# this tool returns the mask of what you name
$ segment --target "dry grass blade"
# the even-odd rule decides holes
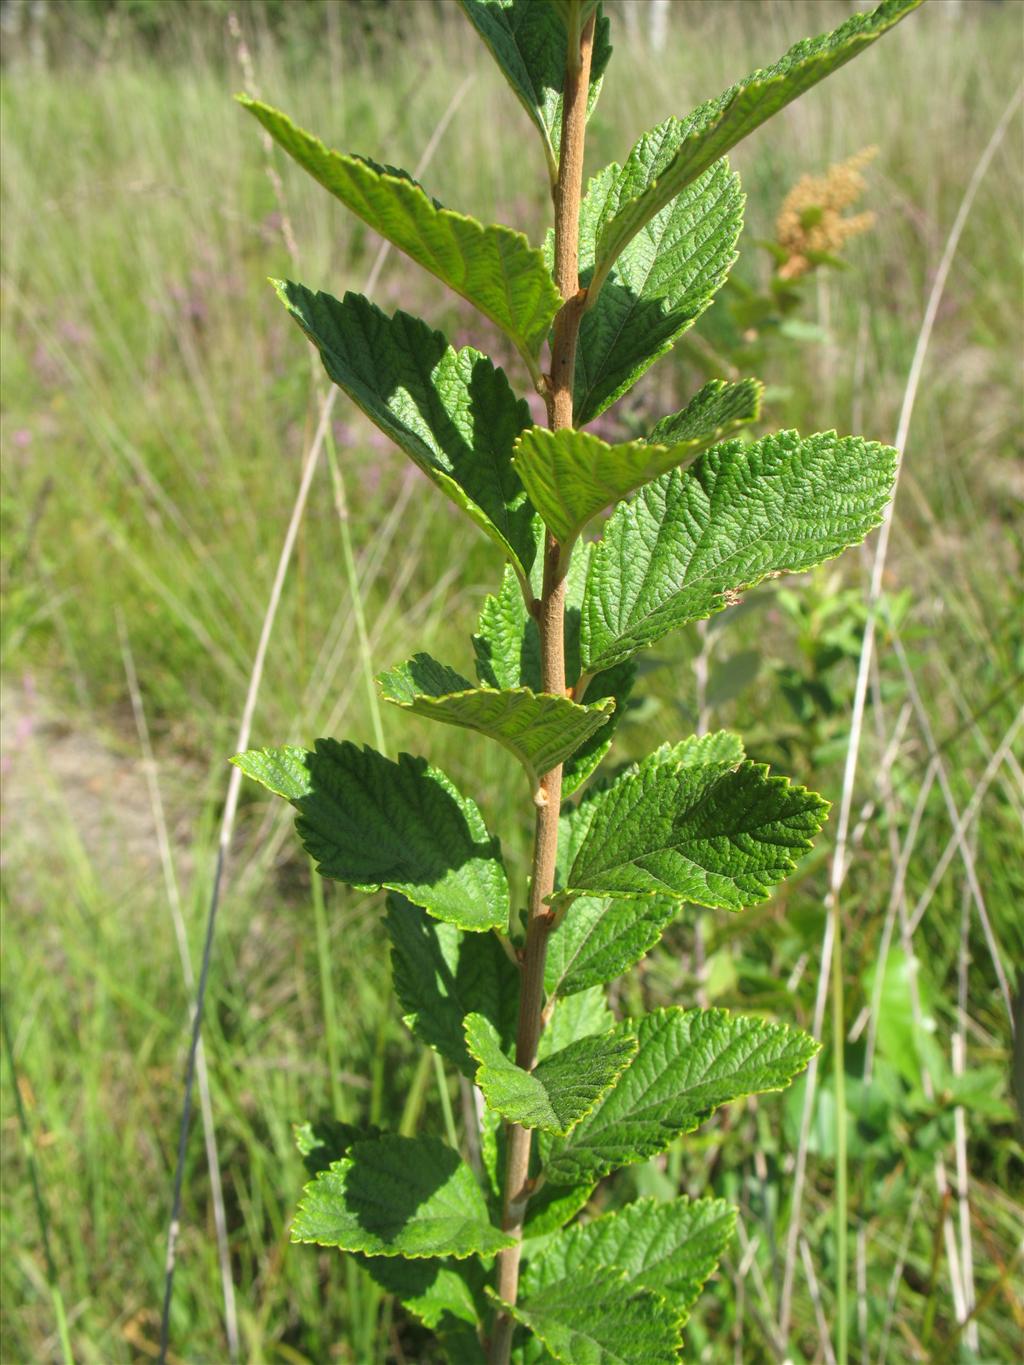
[[[178,950],[183,979],[191,1013],[196,1010],[195,978],[156,765],[141,691],[123,615],[118,612],[117,623],[126,679],[143,760],[143,768],[157,840],[166,897]],[[200,1036],[196,1049],[196,1074],[214,1217],[224,1310],[225,1330],[231,1361],[237,1360],[239,1347],[238,1325],[222,1181],[205,1048]]]
[[[169,1342],[169,1328],[177,1239],[180,1228],[181,1191],[197,1050],[201,1039],[202,1011],[222,878],[233,834],[241,786],[242,771],[233,766],[230,776],[220,830],[189,1056],[180,1129],[172,1208],[168,1231],[163,1308],[161,1313],[160,1364],[166,1362]],[[236,752],[248,747],[250,733],[278,608],[315,473],[327,437],[337,389],[332,387],[323,399],[316,431],[304,460],[298,487],[262,623],[235,743]],[[469,85],[468,79],[455,91],[413,174],[417,179],[426,168]],[[391,246],[383,242],[367,279],[368,291],[376,284]]]
[[[896,487],[877,536],[868,593],[867,614],[858,668],[830,881],[830,910],[822,943],[821,974],[815,1011],[815,1037],[820,1037],[835,942],[839,894],[844,878],[850,822],[868,686],[874,649],[877,614],[881,596],[897,491]],[[927,302],[910,367],[894,443],[900,455],[897,485],[924,363],[949,272],[977,192],[1021,102],[1024,88],[1018,88],[1006,107],[976,165],[948,235]],[[808,1067],[795,1173],[779,1312],[780,1331],[788,1338],[791,1319],[793,1284],[807,1160],[807,1147],[816,1092],[817,1058]]]

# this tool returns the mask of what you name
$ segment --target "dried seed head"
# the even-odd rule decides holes
[[[784,201],[776,222],[776,236],[779,244],[789,255],[777,272],[781,279],[795,279],[814,268],[815,253],[837,254],[847,239],[870,229],[875,221],[875,214],[866,212],[844,217],[843,210],[854,204],[864,192],[867,184],[860,170],[877,154],[877,147],[866,147],[846,160],[832,165],[823,176],[805,175],[791,188]]]

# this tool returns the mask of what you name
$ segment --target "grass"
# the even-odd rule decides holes
[[[15,44],[3,75],[3,444],[5,800],[4,1003],[74,1358],[99,1365],[154,1356],[188,1017],[116,624],[120,612],[140,678],[194,959],[201,943],[230,753],[268,593],[323,386],[264,278],[289,273],[334,292],[361,287],[377,244],[298,171],[277,163],[300,257],[290,262],[257,130],[229,98],[242,81],[219,8],[166,7],[175,15],[154,52],[129,22],[103,28],[65,17],[42,66]],[[964,869],[953,857],[905,957],[889,958],[872,1082],[864,1085],[864,1021],[900,847],[921,804],[904,876],[911,911],[949,843],[951,823],[913,707],[889,765],[881,757],[910,697],[891,631],[884,629],[856,803],[877,802],[857,837],[843,920],[852,1232],[867,1238],[867,1289],[850,1330],[854,1358],[983,1360],[1010,1360],[1022,1312],[1011,1291],[1024,1181],[1006,1090],[1010,1035],[977,919],[969,935],[965,1082],[951,1078]],[[391,1003],[378,902],[330,885],[314,890],[284,814],[246,791],[221,909],[205,1032],[246,1361],[427,1360],[422,1337],[344,1260],[288,1245],[288,1223],[302,1175],[289,1123],[324,1111],[443,1131],[445,1104]],[[771,388],[768,423],[892,438],[926,294],[966,182],[1018,79],[1022,42],[1012,5],[932,5],[737,151],[749,204],[739,274],[752,282],[768,268],[759,250],[788,184],[871,142],[882,148],[869,177],[877,228],[848,247],[849,270],[818,276],[800,319],[823,328],[826,340],[747,339]],[[1014,719],[1024,656],[1012,582],[1019,568],[1019,223],[1021,128],[1018,118],[982,185],[945,293],[908,441],[886,595],[961,810]],[[540,235],[547,221],[542,160],[526,123],[453,6],[389,6],[404,34],[375,49],[355,5],[309,12],[295,37],[242,10],[260,92],[339,145],[412,166],[464,73],[474,78],[425,178],[441,200]],[[834,566],[760,592],[710,627],[712,722],[742,729],[751,748],[838,798],[866,581],[857,551]],[[370,654],[380,668],[424,647],[466,670],[469,631],[499,568],[491,549],[340,400],[334,432]],[[745,1238],[687,1329],[695,1360],[779,1360],[772,1333],[801,1097],[799,1090],[724,1115],[660,1162],[624,1174],[601,1198],[713,1188],[742,1203]],[[320,468],[280,610],[254,722],[254,742],[373,736],[330,469]],[[849,9],[841,4],[690,4],[671,11],[669,52],[655,61],[615,10],[617,53],[592,128],[589,168],[623,156],[642,129],[705,98]],[[739,918],[704,917],[705,974],[698,983],[687,916],[619,1005],[709,999],[811,1020],[824,910],[826,848],[778,903]],[[2,1359],[60,1359],[57,1316],[5,1062]],[[180,1360],[219,1362],[226,1354],[205,1156],[193,1133],[171,1338]],[[1022,962],[1019,766],[999,765],[969,832],[984,900],[1007,965]],[[384,713],[387,745],[427,753],[479,799],[514,856],[524,850],[518,784],[502,752]],[[956,1337],[935,1158],[954,1170],[954,1100],[966,1108],[979,1341],[971,1355]],[[688,732],[696,720],[696,632],[657,651],[646,700],[620,732],[623,757]],[[802,1221],[827,1319],[835,1304],[832,1223],[835,1092],[823,1062]],[[374,295],[500,355],[519,384],[518,364],[477,320],[393,256]],[[703,352],[687,345],[653,371],[623,418],[636,424],[699,385]],[[823,1352],[809,1284],[798,1271],[790,1358],[812,1362]],[[916,971],[922,1009],[914,1020],[901,972]],[[697,335],[725,334],[711,315]]]

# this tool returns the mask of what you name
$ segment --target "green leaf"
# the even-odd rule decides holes
[[[537,358],[562,301],[539,250],[531,247],[524,235],[504,226],[485,226],[474,219],[441,207],[404,173],[328,149],[321,141],[298,127],[282,112],[243,95],[239,102],[252,113],[289,155],[370,227],[467,300],[506,332],[536,374]]]
[[[482,685],[498,689],[512,689],[527,685],[537,692],[541,689],[540,644],[536,620],[527,611],[520,586],[513,572],[506,566],[499,594],[486,596],[472,641],[478,678]]]
[[[499,594],[486,597],[473,641],[478,679],[485,686],[507,690],[526,685],[539,692],[541,686],[539,635],[535,618],[527,612],[520,586],[511,568],[507,568]],[[609,749],[636,678],[636,668],[630,660],[598,673],[587,682],[581,704],[590,707],[610,697],[616,705],[608,720],[565,762],[562,795],[567,798],[591,775]],[[570,566],[565,627],[567,676],[574,683],[578,676],[580,604],[586,580],[586,557],[579,546]]]
[[[737,1210],[718,1198],[693,1201],[683,1197],[664,1204],[643,1198],[625,1208],[572,1227],[550,1240],[538,1254],[530,1257],[523,1276],[521,1293],[527,1300],[536,1293],[563,1282],[572,1283],[593,1264],[612,1266],[626,1273],[630,1285],[662,1294],[683,1321],[733,1236]]]
[[[614,709],[607,725],[598,730],[567,760],[563,770],[562,797],[568,798],[591,776],[611,747],[615,732],[622,719],[637,676],[637,669],[634,660],[626,660],[610,669],[600,672],[587,683],[582,700],[583,705],[591,706],[609,697],[614,703]]]
[[[540,133],[552,182],[557,176],[562,116],[563,90],[567,51],[567,15],[555,6],[530,0],[460,0],[461,6],[487,46],[517,98]],[[599,15],[595,28],[587,112],[589,117],[597,100],[602,76],[610,57],[609,22]],[[580,16],[581,27],[597,4],[589,0],[589,13]]]
[[[354,1144],[350,1156],[336,1162],[306,1187],[292,1227],[292,1240],[377,1255],[416,1258],[446,1256],[461,1259],[474,1254],[493,1255],[514,1240],[490,1223],[484,1198],[472,1171],[451,1148],[434,1138],[389,1136]]]
[[[640,1050],[616,1085],[568,1137],[549,1140],[545,1156],[545,1176],[560,1184],[570,1184],[600,1177],[621,1166],[641,1161],[666,1149],[679,1136],[694,1129],[719,1106],[745,1096],[783,1089],[819,1049],[817,1043],[802,1031],[754,1018],[729,1015],[725,1010],[665,1008],[618,1027],[637,1030]]]
[[[574,423],[584,426],[622,395],[701,315],[725,280],[735,259],[745,200],[737,177],[722,160],[642,226],[600,281],[594,273],[598,240],[622,205],[644,191],[677,144],[683,127],[674,118],[643,136],[622,168],[613,162],[591,181],[580,211],[580,281],[589,291],[588,304],[581,321],[574,384]]]
[[[348,292],[341,301],[290,282],[275,281],[276,290],[292,316],[318,349],[328,375],[396,445],[504,551],[525,583],[535,556],[534,513],[510,461],[515,437],[531,422],[527,403],[514,395],[505,374],[470,346],[456,352],[440,333],[402,311],[389,318],[361,295]]]
[[[824,823],[829,803],[782,777],[770,777],[766,766],[745,762],[735,769],[717,762],[697,767],[677,760],[664,748],[618,779],[600,798],[584,839],[566,877],[566,885],[551,898],[561,904],[579,895],[620,896],[663,895],[714,908],[739,910],[769,898],[775,886],[790,873]]]
[[[508,1059],[502,1049],[501,1038],[491,1023],[481,1015],[471,1014],[465,1020],[467,1047],[480,1064],[475,1079],[489,1106],[506,1119],[523,1126],[561,1134],[569,1132],[612,1085],[636,1052],[636,1041],[627,1032],[615,1031],[599,1036],[582,1037],[539,1062],[532,1071],[526,1071]]]
[[[463,1022],[468,1013],[483,1014],[497,1030],[505,1049],[513,1044],[517,1027],[519,992],[519,973],[494,934],[464,933],[451,925],[430,918],[425,911],[393,893],[388,896],[386,924],[392,947],[391,955],[393,986],[407,1026],[420,1040],[437,1050],[472,1080],[478,1064],[466,1049]]]
[[[915,8],[922,0],[886,0],[870,14],[855,14],[833,32],[797,43],[774,65],[756,72],[699,108],[682,123],[676,123],[672,149],[654,160],[642,188],[622,197],[614,214],[604,222],[599,236],[592,289],[599,290],[610,268],[636,234],[706,169],[778,111],[861,52]],[[640,143],[627,160],[624,173],[639,172],[638,161],[650,162]]]
[[[608,668],[686,623],[706,617],[728,605],[736,592],[753,586],[767,576],[807,569],[839,554],[878,525],[892,492],[897,456],[892,448],[829,432],[802,438],[795,432],[782,432],[746,446],[735,440],[703,453],[687,470],[666,473],[617,509],[593,553],[582,608],[580,643],[582,666],[586,673]]]
[[[664,897],[651,897],[638,900],[582,896],[575,900],[550,936],[545,968],[545,988],[549,995],[569,996],[595,985],[611,982],[640,960],[659,940],[666,926],[679,912],[678,902]]]
[[[542,1060],[567,1047],[578,1038],[607,1033],[615,1024],[615,1019],[608,1007],[604,990],[599,985],[558,1000],[550,1019],[540,1038],[538,1054]]]
[[[506,690],[473,687],[471,682],[422,652],[398,667],[378,677],[384,698],[420,716],[483,733],[503,745],[524,766],[532,791],[538,788],[541,776],[562,763],[608,721],[615,704],[609,698],[590,706],[579,705],[562,696],[535,692],[525,687]]]
[[[246,751],[232,759],[246,774],[291,802],[300,813],[295,826],[308,853],[314,858],[321,874],[369,892],[385,888],[400,892],[435,917],[472,931],[508,926],[509,891],[498,842],[488,834],[476,803],[460,794],[444,773],[404,753],[395,764],[371,749],[329,739],[317,739],[313,752],[294,747]]]
[[[354,1142],[378,1136],[380,1131],[375,1127],[367,1128],[345,1123],[330,1117],[293,1124],[294,1141],[308,1173],[313,1176],[326,1169],[335,1161],[346,1155]]]
[[[615,897],[581,896],[575,900],[550,935],[545,971],[545,987],[550,995],[566,996],[614,979],[639,960],[657,943],[665,927],[678,913],[678,901],[657,895],[629,901]],[[739,736],[723,731],[700,736],[692,736],[674,746],[664,745],[647,759],[647,764],[664,763],[683,768],[713,765],[736,766],[745,756]],[[607,784],[590,791],[576,807],[567,807],[561,816],[556,889],[561,889],[593,822],[614,784]],[[637,772],[640,765],[632,765],[623,776]]]
[[[681,411],[665,417],[652,429],[648,440],[663,445],[688,444],[694,454],[716,443],[742,425],[759,420],[764,386],[759,380],[745,379],[735,384],[716,379],[707,383]]]
[[[554,536],[564,545],[571,545],[590,520],[604,508],[622,499],[630,492],[668,470],[691,453],[688,446],[665,447],[640,440],[612,445],[589,433],[569,429],[556,431],[534,426],[523,432],[516,442],[513,463],[531,501]]]
[[[590,1264],[571,1281],[557,1281],[542,1288],[513,1306],[504,1306],[515,1319],[531,1329],[556,1360],[568,1365],[677,1365],[682,1342],[679,1316],[662,1297],[647,1289],[634,1289],[625,1273],[615,1268]]]
[[[396,1256],[359,1256],[360,1262],[372,1277],[386,1292],[394,1295],[430,1329],[435,1330],[464,1323],[474,1328],[486,1311],[486,1300],[483,1295],[483,1271],[475,1261],[458,1262],[434,1258],[411,1260]]]

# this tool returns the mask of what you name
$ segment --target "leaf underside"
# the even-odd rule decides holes
[[[351,1155],[336,1162],[307,1186],[293,1222],[292,1240],[385,1256],[424,1257],[449,1256],[459,1259],[476,1254],[493,1255],[513,1240],[490,1223],[484,1199],[473,1173],[456,1152],[437,1139],[426,1137],[409,1138],[390,1135],[352,1145]]]
[[[473,640],[477,676],[484,686],[505,690],[525,686],[539,692],[541,686],[539,634],[535,618],[527,612],[520,587],[511,569],[507,567],[499,593],[486,596]],[[610,747],[636,678],[636,667],[630,659],[610,669],[600,671],[588,682],[581,701],[584,706],[593,706],[609,698],[616,704],[609,718],[567,759],[563,772],[562,795],[567,798],[593,773]],[[570,566],[565,627],[567,682],[574,683],[578,679],[580,604],[586,577],[586,547],[579,546]]]
[[[564,545],[571,545],[587,524],[603,509],[612,505],[640,486],[675,466],[693,453],[691,445],[665,446],[640,440],[612,445],[589,433],[569,429],[555,431],[533,426],[520,434],[512,461],[532,504],[543,518],[549,530]]]
[[[540,251],[530,246],[524,235],[501,225],[485,226],[474,219],[439,206],[415,181],[403,174],[364,159],[330,150],[318,139],[298,127],[284,113],[246,96],[239,99],[289,155],[370,227],[467,300],[505,332],[533,367],[562,301]]]
[[[719,1106],[745,1096],[784,1088],[817,1051],[817,1043],[802,1031],[755,1018],[730,1015],[727,1011],[671,1008],[658,1010],[619,1027],[636,1030],[640,1049],[612,1090],[567,1137],[548,1139],[544,1166],[547,1177],[561,1185],[599,1178],[621,1166],[644,1160],[662,1151],[679,1136],[694,1129]]]
[[[501,743],[523,766],[534,790],[541,776],[562,763],[608,721],[615,703],[607,699],[590,706],[578,705],[565,697],[535,692],[528,687],[500,690],[474,687],[470,681],[425,654],[418,654],[402,666],[380,675],[378,681],[385,699],[415,714],[452,725],[475,730]]]
[[[480,1064],[475,1079],[489,1106],[510,1122],[564,1135],[587,1114],[612,1085],[636,1052],[636,1039],[627,1032],[618,1031],[599,1036],[580,1037],[558,1052],[549,1054],[530,1072],[512,1063],[502,1049],[501,1040],[493,1025],[481,1015],[471,1014],[465,1019],[467,1047]]]
[[[768,576],[811,568],[857,543],[879,523],[892,492],[897,458],[894,449],[853,437],[839,438],[833,431],[804,438],[786,430],[746,446],[735,440],[705,451],[685,471],[674,470],[653,481],[617,508],[592,556],[579,624],[582,669],[591,673],[610,666],[657,641],[674,628],[704,618],[728,605],[736,592],[753,586]]]
[[[404,753],[395,764],[371,749],[329,739],[318,739],[312,752],[294,747],[246,751],[232,760],[249,776],[292,803],[299,813],[295,828],[321,874],[367,892],[385,888],[399,892],[437,918],[471,931],[508,926],[509,890],[498,843],[488,833],[476,803],[461,795],[443,772]]]

